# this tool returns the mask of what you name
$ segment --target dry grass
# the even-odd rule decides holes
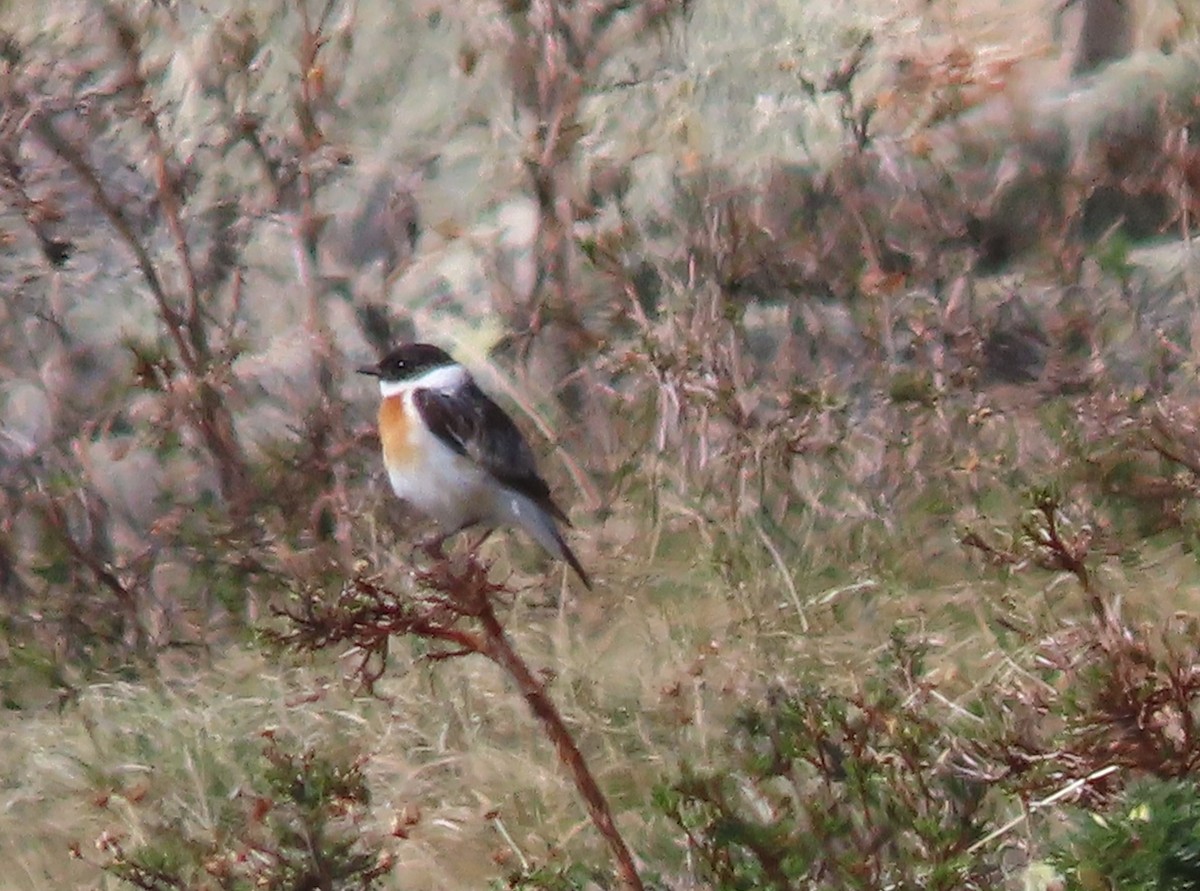
[[[847,4],[706,2],[604,56],[510,99],[522,66],[495,10],[377,2],[336,5],[319,42],[295,6],[176,3],[182,33],[148,30],[141,50],[165,145],[86,143],[140,227],[119,243],[67,173],[51,164],[0,217],[14,259],[0,269],[15,298],[0,313],[0,508],[0,586],[7,595],[0,686],[11,708],[0,728],[0,855],[16,887],[106,887],[90,843],[107,830],[139,841],[163,818],[210,829],[216,804],[243,786],[264,730],[368,758],[373,823],[398,860],[387,887],[478,888],[521,863],[604,862],[586,814],[514,689],[483,659],[425,662],[425,643],[399,639],[377,699],[356,695],[334,653],[299,659],[238,642],[296,580],[333,590],[358,560],[407,586],[412,528],[384,490],[368,427],[373,395],[342,373],[382,341],[414,332],[456,348],[544,447],[543,465],[577,521],[572,543],[599,583],[588,597],[516,535],[494,535],[482,554],[517,593],[504,616],[519,650],[553,678],[548,689],[601,783],[635,854],[670,887],[694,887],[683,839],[648,798],[684,762],[717,768],[727,759],[731,718],[774,686],[810,677],[830,692],[853,693],[900,632],[928,647],[928,683],[948,724],[1040,678],[1039,657],[1085,623],[1097,595],[1138,629],[1198,608],[1193,499],[1200,466],[1189,405],[1193,302],[1186,271],[1162,281],[1114,238],[1088,254],[1055,219],[1033,234],[1046,243],[1009,276],[983,276],[952,212],[939,217],[902,189],[912,156],[882,185],[863,173],[958,110],[1004,92],[1018,109],[1049,66],[1043,3]],[[1086,535],[1087,593],[1068,575],[1039,575],[1017,535],[1026,488],[1049,482],[1066,490],[1061,514]],[[195,86],[216,46],[231,54],[259,28],[271,44],[220,101],[255,109],[263,143],[238,146],[211,166],[204,134],[230,110]],[[212,259],[180,247],[176,225],[208,234],[222,195],[238,202],[237,258],[202,302],[186,271]],[[32,22],[4,13],[21,40],[43,52],[62,43],[81,66],[100,8],[82,2]],[[122,172],[119,148],[131,145],[195,181]],[[867,96],[900,83],[875,113],[887,151],[874,156]],[[131,269],[128,247],[140,245],[161,281],[161,296]],[[41,87],[70,96],[71,69],[48,65]],[[393,237],[419,208],[419,240],[401,250]],[[81,261],[55,264],[46,249],[69,237]],[[224,395],[229,416],[203,410],[205,386]],[[965,527],[994,545],[986,555],[961,547]],[[1038,824],[1013,847],[1039,857]],[[859,70],[854,49],[867,31],[878,33]],[[1030,795],[1017,787],[1002,804],[1015,814]],[[171,308],[203,304],[190,328]],[[160,4],[129,5],[162,24]],[[53,146],[19,156],[33,170]],[[893,222],[919,218],[902,244]],[[1186,175],[1175,207],[1187,227]],[[168,211],[184,192],[198,203]]]
[[[350,697],[333,663],[281,669],[277,658],[235,651],[201,674],[167,672],[159,683],[96,684],[63,713],[25,713],[5,726],[0,833],[16,879],[24,888],[95,882],[94,868],[67,859],[66,851],[116,828],[135,840],[146,816],[176,813],[205,826],[205,809],[238,786],[262,730],[277,729],[301,740],[365,752],[374,799],[372,831],[387,832],[395,821],[420,814],[407,839],[394,841],[397,882],[443,888],[477,887],[523,856],[540,863],[600,857],[598,842],[586,828],[586,816],[515,691],[487,663],[461,660],[433,665],[404,657],[378,690],[387,701]],[[659,868],[679,861],[672,834],[647,807],[646,792],[685,759],[699,765],[719,763],[730,717],[780,679],[816,675],[832,688],[854,689],[855,679],[887,646],[891,629],[900,626],[930,643],[931,676],[944,692],[946,721],[981,694],[1025,675],[1038,633],[1087,608],[1069,583],[996,578],[914,588],[885,572],[854,584],[819,585],[801,578],[808,631],[804,632],[765,555],[738,591],[682,573],[648,591],[645,572],[607,578],[596,598],[566,611],[519,605],[509,619],[518,645],[533,662],[555,672],[550,689],[612,802],[617,818],[638,855]],[[1196,561],[1176,548],[1148,548],[1136,570],[1106,563],[1099,573],[1131,614],[1162,615],[1165,606],[1195,609]],[[497,829],[497,818],[521,852],[517,855]],[[1017,643],[1008,629],[1016,627],[1028,644]]]
[[[278,662],[251,653],[232,653],[204,673],[164,677],[159,683],[91,685],[79,703],[60,714],[28,714],[4,729],[4,797],[0,828],[15,875],[28,887],[83,884],[95,877],[91,867],[68,863],[67,850],[115,828],[137,841],[145,816],[168,813],[206,826],[206,808],[237,789],[260,733],[271,728],[303,741],[364,750],[375,799],[376,829],[385,829],[407,809],[418,808],[421,818],[409,839],[396,845],[403,882],[469,888],[495,874],[492,857],[512,857],[487,815],[495,810],[526,856],[543,862],[558,851],[596,854],[582,811],[544,740],[532,728],[523,704],[492,667],[476,662],[399,666],[379,690],[387,702],[348,697],[334,665],[280,669]],[[742,699],[809,663],[839,674],[859,660],[866,640],[859,617],[808,640],[765,617],[754,622],[774,626],[765,634],[723,597],[689,585],[686,595],[658,607],[632,601],[606,606],[603,616],[568,618],[530,609],[512,616],[518,645],[556,673],[551,691],[593,765],[636,849],[649,860],[659,857],[642,848],[662,833],[646,827],[646,791],[685,755],[702,763],[724,737],[726,723]],[[879,647],[892,620],[872,610],[866,615],[880,628]]]

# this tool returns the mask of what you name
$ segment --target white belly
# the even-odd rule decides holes
[[[417,460],[410,461],[403,471],[389,470],[389,479],[396,495],[435,520],[448,532],[477,522],[492,523],[495,510],[496,485],[478,465],[454,451],[421,425],[415,425],[411,435]]]

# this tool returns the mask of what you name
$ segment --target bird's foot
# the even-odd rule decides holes
[[[447,535],[437,535],[424,539],[416,547],[430,558],[436,560],[446,559],[443,547]]]

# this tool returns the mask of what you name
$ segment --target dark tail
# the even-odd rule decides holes
[[[556,515],[565,521],[561,511],[548,499],[541,503],[537,502],[523,494],[513,492],[511,519],[524,529],[551,555],[567,562],[588,590],[592,590],[592,584],[589,576],[565,540],[555,521]]]
[[[578,576],[581,581],[589,591],[593,590],[592,583],[588,574],[584,569],[574,553],[564,539],[561,534],[556,534],[557,543],[559,547],[562,557],[570,566]]]

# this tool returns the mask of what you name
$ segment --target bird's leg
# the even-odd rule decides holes
[[[478,524],[479,520],[470,520],[451,530],[426,538],[416,546],[432,559],[444,559],[445,555],[443,545],[449,538],[469,528]],[[491,533],[492,529],[488,529],[480,540],[471,548],[472,552],[479,547]]]
[[[422,551],[429,557],[436,560],[441,560],[445,558],[443,547],[444,543],[452,533],[442,533],[427,537],[417,544],[417,548]]]
[[[496,528],[492,527],[483,531],[479,538],[471,545],[470,550],[473,553],[477,552],[479,548],[483,545],[495,530]]]

